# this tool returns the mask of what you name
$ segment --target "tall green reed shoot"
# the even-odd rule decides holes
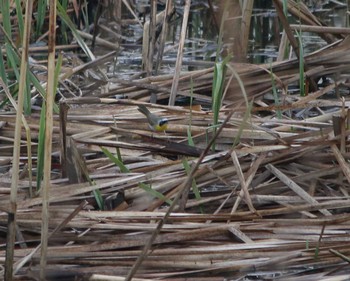
[[[46,108],[45,101],[42,105],[40,116],[39,126],[38,145],[38,152],[37,175],[36,190],[39,191],[41,187],[41,183],[43,176],[44,168],[44,164],[45,142],[45,128],[46,126],[45,121],[46,117],[45,116]],[[63,58],[61,53],[58,57],[55,68],[54,83],[54,89],[57,89],[59,80],[59,76],[62,64]]]
[[[37,7],[35,32],[36,39],[37,38],[41,36],[44,23],[46,15],[47,15],[47,0],[38,0]]]

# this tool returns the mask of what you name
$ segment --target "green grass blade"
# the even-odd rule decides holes
[[[67,30],[67,26],[64,21],[63,23],[62,21],[60,28],[60,32],[59,33],[60,39],[61,37],[60,43],[64,44],[68,44],[68,37]],[[63,10],[67,10],[68,8],[68,0],[62,0],[61,3]]]
[[[2,18],[2,24],[4,28],[5,31],[9,37],[10,39],[12,36],[11,29],[10,12],[11,12],[10,7],[10,1],[6,0],[0,0],[0,6]]]
[[[104,210],[104,202],[101,191],[99,189],[95,189],[94,191],[93,189],[93,194],[96,202],[98,206],[99,210]],[[91,183],[92,185],[96,185],[96,184],[93,180]]]
[[[214,67],[214,77],[212,93],[212,110],[214,115],[213,119],[213,123],[214,125],[218,124],[219,110],[220,112],[222,93],[222,88],[224,77],[224,69],[225,67],[223,63],[216,63]]]
[[[82,38],[77,31],[77,30],[74,24],[69,17],[63,7],[58,1],[57,4],[57,12],[59,16],[63,21],[70,29],[77,42],[88,57],[89,57],[92,61],[95,57]]]
[[[212,104],[213,118],[213,122],[214,134],[216,131],[217,126],[218,124],[220,109],[221,108],[224,89],[225,79],[226,75],[227,63],[232,59],[232,55],[228,55],[223,61],[215,64],[214,69],[214,75],[212,93]],[[215,150],[215,144],[214,142],[212,149]]]
[[[1,77],[4,84],[8,87],[8,82],[6,70],[4,62],[4,57],[2,52],[2,48],[0,48],[0,77]]]
[[[12,68],[14,74],[16,78],[16,80],[19,80],[19,70],[18,65],[19,67],[20,62],[19,58],[16,53],[12,48],[10,45],[11,44],[6,43],[5,47],[6,53],[9,63],[9,67]]]
[[[19,80],[19,71],[18,67],[20,64],[19,52],[16,50],[16,46],[15,45],[11,40],[10,33],[7,33],[4,29],[6,41],[5,48],[8,61],[8,68],[12,68],[13,71],[16,77],[16,80]],[[30,70],[28,73],[31,82],[45,101],[46,98],[46,92],[45,90],[36,77]],[[57,104],[54,104],[54,112],[58,114],[59,110]],[[2,3],[2,8],[4,5],[1,0],[0,1],[0,6]]]
[[[32,83],[39,93],[44,100],[46,100],[46,92],[45,90],[36,77],[31,71],[29,74],[29,75],[31,83]],[[57,104],[55,102],[54,107],[54,112],[57,113],[59,112],[59,109]]]
[[[283,12],[286,18],[288,15],[288,2],[287,4],[288,1],[287,0],[283,0],[282,5],[283,3]]]
[[[23,1],[19,0],[15,0],[16,4],[16,11],[18,23],[18,25],[21,41],[22,43],[24,28],[24,20],[23,22],[24,15],[23,15],[21,7],[22,7],[21,2]]]
[[[104,154],[114,163],[118,166],[121,172],[125,173],[129,173],[130,171],[123,163],[121,160],[116,157],[109,151],[105,148],[104,147],[100,147]]]
[[[13,98],[16,98],[18,94],[19,88],[19,87],[18,83],[13,83],[15,84],[11,84],[13,85],[7,88],[9,88]],[[7,103],[8,105],[9,99],[6,97],[3,102],[0,103],[0,108],[4,107]]]
[[[59,77],[62,64],[63,60],[63,58],[62,53],[59,53],[56,64],[55,68],[54,83],[54,88],[57,89],[58,87]]]
[[[122,163],[122,158],[121,153],[119,147],[117,147],[116,150],[117,157]]]
[[[9,63],[9,67],[11,67],[15,76],[17,81],[19,81],[20,77],[19,64],[20,66],[20,59],[16,51],[12,48],[10,43],[8,41],[5,46],[5,48],[7,56]],[[31,111],[31,101],[30,84],[29,79],[30,75],[29,70],[26,73],[26,86],[24,90],[24,94],[23,111],[25,115],[30,115]]]
[[[139,185],[140,189],[141,188],[145,191],[150,195],[163,201],[170,205],[172,204],[172,200],[171,200],[167,198],[161,193],[153,189],[152,188],[149,184],[147,184],[140,182]]]
[[[47,7],[47,0],[38,0],[37,12],[36,23],[35,33],[37,38],[41,35],[42,31],[41,33],[43,27],[46,15]]]

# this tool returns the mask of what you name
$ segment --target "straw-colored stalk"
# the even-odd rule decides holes
[[[49,224],[49,198],[51,174],[52,137],[53,125],[53,111],[54,97],[56,92],[55,85],[55,58],[56,22],[56,0],[50,0],[49,5],[49,37],[48,70],[46,104],[46,115],[45,138],[44,170],[42,193],[43,202],[42,205],[42,218],[41,241],[42,249],[41,247],[40,268],[40,277],[43,281],[45,278],[45,271],[47,260],[46,261],[49,232],[48,234]]]
[[[13,165],[10,200],[10,207],[8,217],[8,223],[7,242],[6,251],[5,274],[5,280],[12,280],[13,271],[14,245],[16,234],[16,220],[17,198],[17,194],[19,179],[20,144],[21,140],[22,118],[26,80],[28,64],[28,48],[30,37],[31,23],[31,19],[33,4],[33,0],[28,0],[26,5],[25,28],[24,26],[23,43],[21,66],[21,72],[19,84],[18,101],[18,106],[16,114],[16,119],[15,136],[13,152]]]
[[[185,39],[186,39],[187,27],[188,19],[190,10],[191,0],[186,0],[185,2],[183,19],[179,41],[179,46],[177,55],[177,59],[175,69],[175,74],[173,80],[170,97],[169,100],[169,105],[170,105],[174,106],[177,93],[179,82],[180,72],[182,64],[182,60],[183,56]]]

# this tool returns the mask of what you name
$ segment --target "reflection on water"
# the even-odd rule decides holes
[[[279,44],[280,35],[283,29],[279,22],[271,1],[255,1],[255,5],[253,13],[250,38],[250,44],[249,61],[255,63],[271,62],[276,58]],[[342,27],[346,27],[346,14],[347,8],[344,0],[335,4],[331,1],[325,1],[312,0],[308,1],[304,1],[315,16],[322,20],[323,23],[329,26]],[[301,32],[305,55],[306,54],[312,52],[326,45],[326,42],[315,33]],[[296,24],[300,23],[296,18],[289,15],[288,19],[290,23]]]
[[[207,1],[198,0],[192,2],[188,30],[188,36],[185,43],[184,62],[184,69],[191,69],[202,66],[201,61],[209,62],[215,60],[218,34],[216,25],[209,7]],[[273,5],[271,0],[266,1],[254,1],[254,5],[249,40],[248,61],[252,63],[264,63],[276,60],[281,34],[283,29],[278,19]],[[340,27],[346,26],[346,10],[345,0],[339,1],[324,1],[310,0],[305,2],[316,17],[317,16],[325,25]],[[161,73],[169,73],[173,70],[177,55],[178,40],[181,28],[183,9],[183,0],[175,1],[177,14],[170,23],[168,36],[164,54],[164,61]],[[119,57],[119,64],[126,66],[128,70],[139,68],[141,61],[141,44],[130,44],[126,43]],[[303,46],[306,54],[316,50],[326,45],[326,42],[314,33],[302,32]],[[138,25],[130,25],[124,28],[124,32],[130,42],[135,42],[142,37],[142,28]],[[136,1],[141,8],[142,12],[149,5],[147,0]],[[294,17],[288,16],[289,23],[297,24],[300,22]],[[221,0],[213,1],[215,10],[218,14],[219,9],[218,4]],[[217,19],[220,25],[221,18],[216,13]]]

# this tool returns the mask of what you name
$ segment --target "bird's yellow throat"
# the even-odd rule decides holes
[[[163,131],[167,130],[168,126],[168,122],[163,123],[165,124],[158,124],[153,127],[155,130],[156,131]]]

